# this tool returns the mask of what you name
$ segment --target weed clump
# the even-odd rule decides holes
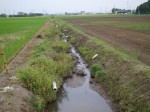
[[[94,78],[96,78],[97,81],[105,81],[107,78],[106,74],[102,69],[100,66],[101,65],[95,64],[93,64],[90,68],[91,73],[91,77]]]
[[[99,70],[100,72],[101,70],[101,69],[99,65],[97,64],[93,64],[90,68],[91,73],[91,77],[94,78]]]
[[[70,48],[69,45],[62,41],[58,40],[56,41],[50,44],[52,45],[50,45],[54,51],[59,52],[67,52],[69,49]]]
[[[41,110],[48,101],[49,103],[57,99],[57,92],[53,90],[52,85],[53,85],[53,81],[55,81],[57,85],[57,89],[59,90],[59,89],[62,84],[62,80],[69,75],[73,65],[73,61],[71,55],[67,54],[68,51],[70,47],[69,48],[69,44],[62,41],[58,38],[56,37],[54,38],[50,38],[48,41],[48,39],[44,42],[35,48],[37,49],[34,50],[34,54],[32,58],[30,59],[25,67],[17,70],[16,72],[18,77],[25,87],[32,91],[33,92],[35,96],[33,97],[31,97],[31,103],[35,110]]]
[[[35,107],[33,108],[37,111],[39,111],[44,107],[46,102],[45,101],[43,98],[37,95],[35,95],[31,96],[31,99],[29,100],[29,104],[30,103],[32,107]]]

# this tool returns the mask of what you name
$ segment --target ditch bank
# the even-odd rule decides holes
[[[91,77],[89,69],[88,70],[87,65],[83,60],[79,53],[77,53],[77,52],[73,46],[71,46],[71,48],[70,52],[73,58],[75,63],[74,68],[72,72],[72,77],[65,79],[65,80],[58,96],[58,99],[54,102],[48,105],[46,109],[48,111],[53,112],[96,112],[100,111],[107,112],[112,112],[111,108],[110,107],[107,103],[103,97],[96,92],[91,89],[90,84],[90,79]],[[66,43],[66,40],[65,41]]]
[[[115,110],[119,112],[128,112],[132,111],[141,112],[146,112],[150,111],[150,80],[150,67],[131,57],[119,51],[118,51],[103,41],[101,40],[86,34],[80,30],[77,29],[71,26],[69,26],[68,30],[68,34],[71,36],[70,41],[78,50],[81,54],[86,62],[90,65],[90,68],[92,75],[95,79],[92,79],[92,83],[96,81],[96,86],[91,85],[93,89],[94,89],[98,92],[101,93],[99,89],[103,88],[104,92],[105,93],[113,99],[113,102],[115,106]],[[98,55],[93,61],[92,57],[96,54],[98,54]]]

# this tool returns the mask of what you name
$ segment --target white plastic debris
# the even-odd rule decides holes
[[[17,77],[15,76],[13,76],[9,79],[12,80],[17,80]]]
[[[2,91],[0,92],[7,92],[14,91],[14,88],[9,86],[2,88]]]
[[[57,90],[57,86],[55,81],[53,81],[53,90]]]
[[[93,60],[100,54],[95,54],[92,58]]]
[[[64,39],[64,42],[67,43],[67,41],[68,40]]]

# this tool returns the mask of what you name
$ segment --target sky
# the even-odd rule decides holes
[[[104,12],[103,13],[111,11],[111,9],[115,7],[115,8],[128,9],[136,9],[137,6],[149,0],[0,0],[0,15],[1,13],[12,14],[17,14],[19,11],[28,13],[31,12],[47,13],[52,14],[58,13],[73,12],[78,12],[83,11],[96,13],[100,12]]]

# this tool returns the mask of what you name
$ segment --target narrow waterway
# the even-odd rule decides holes
[[[103,98],[96,92],[92,90],[91,90],[89,82],[90,80],[90,72],[80,55],[81,54],[77,53],[74,47],[71,47],[71,51],[72,55],[76,56],[78,59],[78,63],[76,66],[76,68],[82,69],[86,75],[84,76],[77,76],[76,74],[71,78],[66,79],[66,80],[63,85],[63,87],[61,91],[57,101],[49,105],[47,109],[48,112],[112,112],[111,108],[109,106]]]

